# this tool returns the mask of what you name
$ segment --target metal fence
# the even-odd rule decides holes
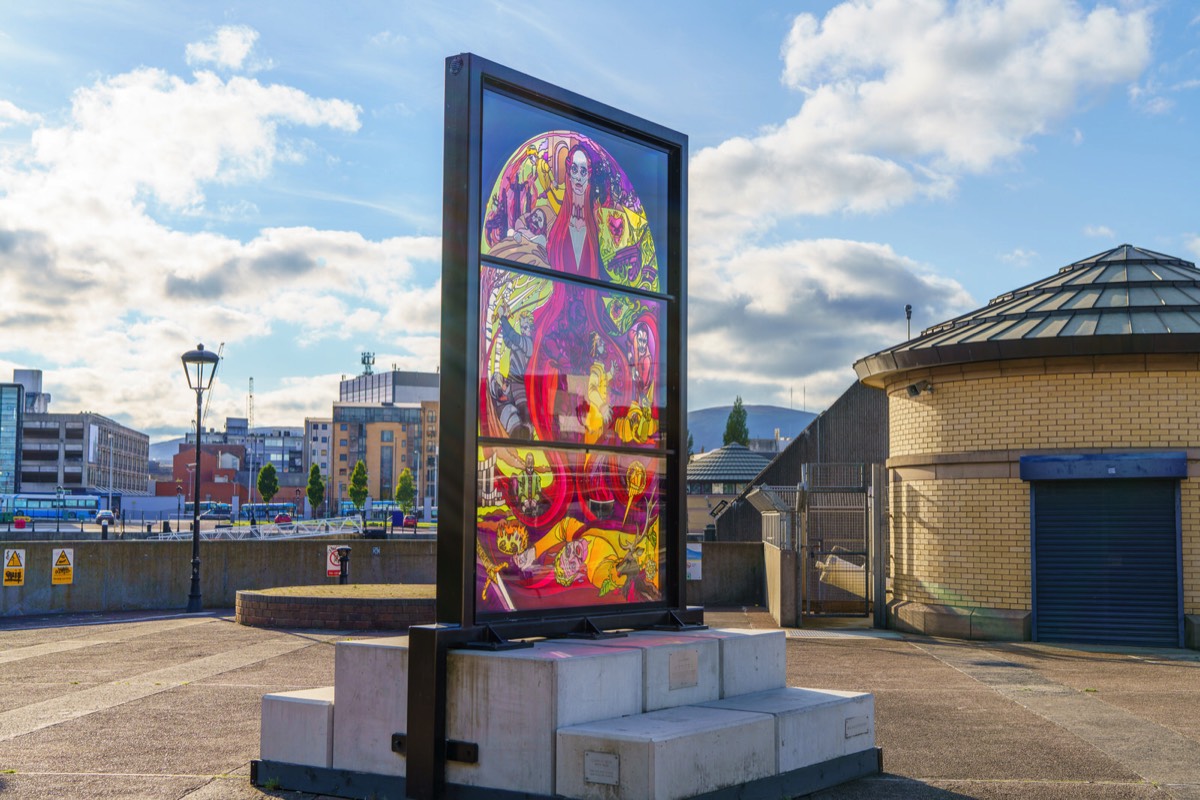
[[[253,525],[242,525],[222,526],[208,530],[201,530],[200,537],[205,540],[272,540],[293,539],[337,535],[360,534],[364,531],[361,518],[357,516],[299,521],[290,523]],[[156,538],[163,540],[192,539],[191,531],[173,531],[158,534]]]

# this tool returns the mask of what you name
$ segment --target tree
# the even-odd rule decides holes
[[[398,478],[394,497],[395,501],[406,514],[410,512],[414,505],[416,494],[416,488],[410,468],[403,469]]]
[[[687,441],[687,458],[689,462],[690,462],[694,455],[694,439],[692,434],[689,430]]]
[[[264,503],[270,503],[272,499],[279,491],[279,486],[278,477],[273,464],[268,463],[263,466],[259,472],[256,485],[259,493]]]
[[[364,462],[360,459],[356,463],[352,471],[349,484],[348,493],[350,499],[358,510],[362,510],[366,499],[368,495],[368,477],[366,468]]]
[[[325,484],[321,476],[319,468],[317,464],[313,464],[310,470],[307,487],[306,494],[312,509],[316,510],[324,500],[325,490]]]
[[[749,441],[749,433],[747,425],[747,413],[743,406],[741,397],[737,396],[728,417],[723,437],[723,446],[735,443],[748,447]]]

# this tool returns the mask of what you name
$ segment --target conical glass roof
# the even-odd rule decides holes
[[[1056,274],[994,298],[984,307],[926,329],[916,338],[858,360],[854,366],[859,378],[870,385],[882,385],[887,374],[898,371],[947,364],[1032,357],[1165,352],[1200,352],[1200,271],[1190,261],[1125,244],[1062,267]]]

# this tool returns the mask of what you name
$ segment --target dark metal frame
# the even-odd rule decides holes
[[[443,279],[441,359],[440,513],[437,564],[437,623],[410,629],[406,793],[413,798],[435,798],[445,790],[446,734],[446,663],[449,648],[476,646],[495,648],[511,646],[511,640],[537,637],[605,635],[605,631],[659,627],[702,627],[703,609],[686,607],[685,495],[686,313],[687,140],[684,135],[470,54],[448,57],[446,71],[443,224]],[[668,160],[667,193],[667,260],[665,269],[666,337],[666,400],[660,430],[665,431],[667,467],[663,484],[662,537],[666,548],[662,602],[623,607],[557,609],[543,616],[480,621],[475,604],[476,487],[479,294],[482,193],[483,98],[485,90],[499,92],[525,103],[665,152]],[[604,285],[607,290],[626,291],[627,287]]]

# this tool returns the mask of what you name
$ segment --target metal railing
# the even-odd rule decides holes
[[[357,516],[296,521],[291,523],[248,525],[222,526],[207,530],[201,530],[200,537],[205,540],[277,540],[339,535],[362,534],[363,526],[361,518]],[[162,540],[186,540],[192,538],[192,532],[183,530],[157,534],[156,538]]]

